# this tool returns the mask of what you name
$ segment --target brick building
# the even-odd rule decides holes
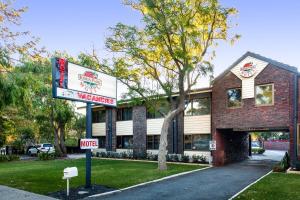
[[[297,152],[298,146],[297,133],[299,120],[298,115],[299,76],[297,68],[267,58],[253,53],[247,52],[214,80],[212,87],[195,90],[190,93],[186,110],[174,120],[172,125],[169,129],[168,144],[168,153],[173,153],[191,155],[202,155],[208,159],[212,157],[214,165],[222,165],[235,161],[246,159],[249,154],[249,131],[286,131],[290,133],[290,146],[289,150],[294,167],[298,163]],[[123,103],[116,108],[104,108],[100,106],[93,106],[93,137],[99,138],[99,151],[132,151],[137,155],[148,152],[157,153],[158,149],[160,130],[164,120],[159,113],[147,111],[146,106],[136,106],[130,107]],[[216,140],[216,150],[209,151],[209,140]]]

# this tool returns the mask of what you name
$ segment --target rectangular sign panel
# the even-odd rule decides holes
[[[209,140],[209,149],[212,150],[216,150],[216,141],[215,140],[211,140],[210,142]]]
[[[83,149],[97,149],[98,147],[98,139],[81,139],[80,142],[80,148]]]
[[[76,101],[87,102],[115,107],[117,103],[117,88],[117,81],[115,77],[84,67],[71,63],[64,59],[59,58],[52,59],[53,97],[67,99]]]

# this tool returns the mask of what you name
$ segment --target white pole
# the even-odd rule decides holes
[[[67,196],[69,196],[69,178],[67,178]]]

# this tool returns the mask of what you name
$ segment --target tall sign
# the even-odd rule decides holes
[[[52,92],[54,98],[66,99],[74,101],[86,102],[86,139],[81,140],[80,144],[82,149],[86,149],[86,187],[91,187],[91,149],[98,147],[98,140],[92,139],[92,104],[98,104],[112,107],[116,107],[117,101],[117,79],[112,76],[69,62],[65,59],[61,58],[52,58]]]
[[[100,72],[69,62],[65,59],[59,58],[53,58],[52,61],[53,95],[54,98],[58,98],[69,99],[69,100],[85,102],[110,106],[116,106],[116,88],[117,82],[116,78]]]

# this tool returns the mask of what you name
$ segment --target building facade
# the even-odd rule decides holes
[[[245,159],[249,156],[249,132],[258,131],[282,131],[289,132],[290,138],[290,145],[289,152],[291,156],[293,166],[298,165],[298,150],[299,142],[298,138],[300,121],[298,117],[299,111],[299,76],[297,68],[267,58],[253,53],[247,52],[214,80],[212,87],[197,90],[190,93],[186,110],[174,119],[173,124],[169,127],[168,144],[168,153],[191,155],[201,155],[208,160],[212,159],[214,165],[220,165]],[[119,152],[130,151],[137,155],[148,153],[156,154],[158,150],[160,135],[163,119],[159,112],[149,112],[145,106],[137,106],[129,107],[124,104],[114,108],[104,108],[100,106],[93,106],[93,137],[99,138],[99,151],[115,151]],[[216,140],[216,150],[209,151],[209,140]]]

